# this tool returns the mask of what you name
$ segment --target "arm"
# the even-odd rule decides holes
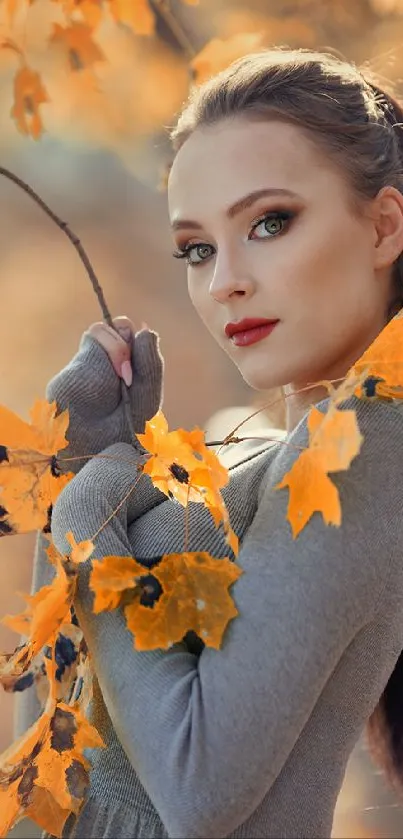
[[[388,576],[384,556],[398,557],[403,547],[402,533],[385,502],[391,482],[401,508],[403,501],[400,464],[395,452],[403,450],[403,416],[390,405],[359,403],[357,399],[345,401],[346,407],[358,407],[359,426],[366,438],[349,471],[332,475],[341,495],[343,520],[341,528],[327,527],[317,513],[295,541],[286,518],[288,492],[272,490],[297,457],[296,450],[281,446],[260,487],[260,506],[251,523],[236,562],[245,570],[231,590],[240,615],[230,622],[220,651],[205,648],[199,658],[178,646],[167,651],[137,652],[119,610],[94,616],[91,612],[92,596],[88,588],[89,561],[81,568],[77,612],[93,657],[94,666],[112,722],[132,764],[171,836],[222,837],[236,829],[256,808],[281,771],[332,672],[353,638],[374,616]],[[67,486],[55,507],[52,532],[58,549],[69,552],[64,533],[71,528],[77,539],[88,538],[116,505],[113,486],[85,480],[86,466],[78,483]],[[178,524],[174,519],[172,545],[169,519],[176,505],[166,501],[131,525],[127,533],[127,510],[114,518],[97,539],[96,557],[109,554],[146,556],[136,550],[140,539],[148,546],[148,555],[156,555],[154,534],[163,529],[166,550],[177,550]],[[305,419],[290,436],[291,443],[306,446],[308,438]],[[200,510],[196,527],[205,527]],[[192,505],[190,531],[195,516]],[[382,528],[378,525],[381,506]]]
[[[98,453],[117,441],[126,441],[132,463],[138,462],[138,452],[130,445],[131,433],[128,427],[121,395],[121,383],[108,354],[95,337],[87,329],[82,336],[78,351],[71,361],[51,379],[46,388],[46,397],[49,402],[56,400],[59,413],[67,408],[69,412],[69,426],[67,432],[68,446],[59,453],[61,470],[78,473],[89,458],[84,456]],[[133,378],[129,393],[135,432],[144,432],[145,421],[153,416],[162,405],[164,361],[159,348],[159,335],[153,331],[144,329],[132,336],[130,350]],[[15,736],[22,734],[40,714],[41,710],[34,685],[15,696],[14,731]],[[42,532],[38,530],[34,554],[31,594],[50,582],[53,576],[53,570],[45,552],[47,544]],[[146,504],[151,507],[157,498],[166,498],[149,484]],[[80,456],[80,460],[63,463],[62,458]]]

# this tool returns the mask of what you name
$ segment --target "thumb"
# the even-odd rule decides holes
[[[120,316],[113,318],[113,326],[119,333],[127,343],[131,343],[133,338],[134,332],[134,326],[132,321],[128,317],[124,316]]]
[[[103,348],[107,354],[117,375],[124,379],[125,383],[130,386],[132,382],[131,353],[131,348],[132,344],[130,323],[127,318],[114,319],[112,327],[103,322],[98,322],[91,325],[87,331]],[[130,330],[126,333],[121,334],[120,329]],[[122,336],[127,334],[128,340]]]

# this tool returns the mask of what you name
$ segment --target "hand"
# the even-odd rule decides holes
[[[117,375],[123,378],[127,386],[131,386],[132,382],[132,375],[131,354],[134,332],[134,327],[132,321],[128,318],[124,316],[113,318],[114,329],[104,322],[97,322],[91,325],[87,331],[92,337],[94,337],[107,353]]]
[[[122,399],[122,375],[131,374],[127,362],[131,363],[132,373],[132,382],[128,388],[135,433],[144,433],[145,423],[161,408],[163,396],[163,383],[164,361],[159,349],[159,335],[146,327],[135,334],[131,320],[123,316],[114,319],[114,323],[120,330],[128,329],[127,340],[102,322],[93,323],[82,336],[78,352],[69,363],[49,383],[46,389],[46,398],[50,401],[56,400],[59,412],[68,408],[70,420],[66,435],[70,445],[61,451],[58,460],[63,472],[72,471],[76,474],[92,455],[117,442],[132,443],[132,437]],[[76,457],[81,459],[63,462],[63,458]],[[127,365],[122,371],[124,361]]]

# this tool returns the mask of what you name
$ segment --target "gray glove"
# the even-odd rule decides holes
[[[70,420],[66,435],[70,445],[61,451],[58,463],[63,473],[70,471],[77,473],[91,457],[116,442],[132,443],[132,438],[122,398],[122,380],[117,374],[106,351],[90,333],[84,331],[78,352],[64,369],[51,379],[46,388],[47,401],[57,401],[58,413],[68,408]],[[144,432],[145,424],[161,407],[163,399],[163,383],[164,361],[159,349],[159,335],[154,331],[143,329],[132,336],[131,357],[133,380],[129,390],[134,430],[137,434]],[[89,455],[80,460],[63,463],[62,458]]]

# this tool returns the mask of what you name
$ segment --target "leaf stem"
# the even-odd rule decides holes
[[[115,455],[111,454],[106,454],[100,453],[87,454],[79,456],[65,457],[63,458],[59,456],[57,458],[57,462],[58,464],[62,462],[67,463],[67,462],[81,460],[89,458],[107,459],[127,464],[132,462],[124,458],[120,458]],[[133,466],[136,466],[138,470],[142,469],[142,464],[137,463],[137,462],[133,462]],[[34,462],[33,460],[28,462]]]
[[[330,383],[335,383],[344,381],[346,377],[339,377],[339,378],[328,380],[321,380],[316,382],[310,383],[297,391],[292,392],[284,396],[284,394],[279,398],[264,404],[255,411],[246,417],[221,441],[206,442],[205,445],[215,445],[213,446],[224,445],[231,442],[241,442],[247,439],[265,439],[267,438],[253,435],[251,437],[241,438],[235,438],[234,436],[236,431],[250,419],[254,417],[262,411],[305,391],[316,387],[320,385],[326,386]]]
[[[134,483],[130,488],[116,508],[107,519],[101,526],[97,532],[89,539],[92,543],[98,535],[99,535],[109,522],[116,514],[134,490],[139,480],[140,480],[141,474],[139,474],[136,479]]]
[[[232,443],[238,443],[249,440],[260,440],[268,442],[277,442],[281,444],[285,445],[298,450],[305,451],[306,447],[296,445],[284,439],[279,438],[270,436],[260,435],[252,435],[244,437],[231,437],[230,439],[226,438],[223,440],[209,441],[204,444],[207,446],[219,446],[223,447]]]
[[[187,496],[185,510],[185,525],[184,546],[184,553],[188,552],[189,532],[189,501],[190,485],[187,488]]]

